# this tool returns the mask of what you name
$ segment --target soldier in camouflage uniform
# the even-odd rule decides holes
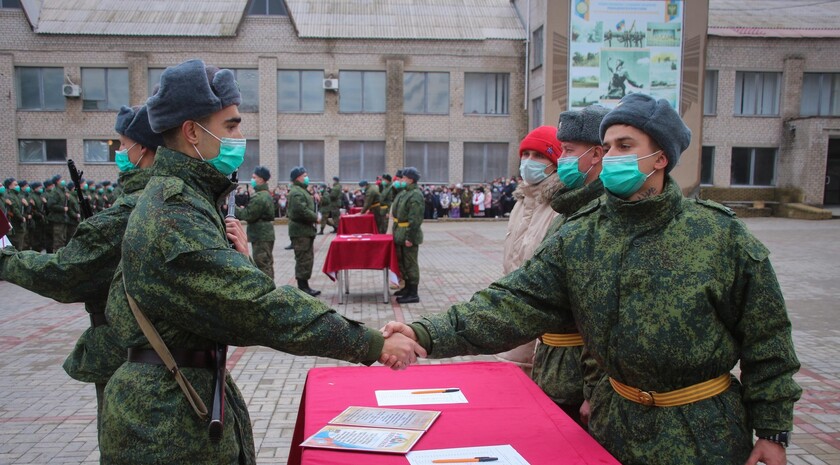
[[[80,207],[78,196],[75,190],[75,185],[72,181],[67,184],[67,191],[69,195],[68,200],[67,231],[67,236],[68,240],[73,236],[81,220]]]
[[[270,172],[266,167],[257,166],[252,176],[251,184],[255,191],[246,207],[237,209],[235,213],[236,218],[248,222],[247,229],[248,240],[252,245],[252,253],[256,266],[273,280],[274,276],[274,268],[273,249],[275,240],[274,223],[274,201],[268,191],[268,186],[267,182],[270,178]]]
[[[153,163],[158,144],[162,143],[161,137],[151,131],[145,107],[123,107],[118,114],[114,128],[120,135],[121,147],[116,156],[124,193],[111,208],[82,222],[67,245],[55,253],[42,254],[32,251],[22,252],[6,247],[0,256],[0,278],[39,294],[63,303],[84,302],[92,324],[81,336],[62,366],[67,374],[78,381],[95,383],[97,396],[97,414],[100,421],[105,385],[113,372],[125,361],[125,350],[113,342],[105,316],[105,309],[109,286],[121,257],[122,237],[130,214],[151,175],[149,168]]]
[[[242,163],[245,143],[239,128],[239,93],[232,71],[206,67],[202,61],[192,60],[164,70],[159,91],[146,102],[152,129],[163,134],[167,147],[159,147],[152,177],[129,220],[124,239],[121,265],[113,279],[106,314],[118,342],[129,350],[129,360],[114,373],[106,386],[100,449],[102,464],[254,464],[255,458],[253,435],[245,401],[228,372],[224,385],[225,408],[223,434],[219,443],[210,442],[207,421],[196,415],[170,373],[151,348],[134,318],[126,296],[131,295],[142,313],[149,318],[204,404],[212,405],[215,365],[211,360],[217,344],[264,345],[293,353],[332,357],[348,361],[370,363],[397,354],[401,366],[414,360],[412,350],[423,350],[410,340],[385,341],[379,332],[338,315],[321,302],[290,286],[276,287],[272,280],[252,264],[247,255],[247,244],[238,234],[225,235],[225,223],[240,223],[234,219],[224,220],[217,207],[234,188],[227,176]],[[230,247],[228,238],[234,240],[235,250]]]
[[[68,196],[66,190],[66,181],[61,178],[61,174],[54,176],[52,180],[54,187],[47,197],[48,203],[48,211],[47,218],[51,225],[52,233],[52,249],[56,251],[65,245],[67,241],[67,235],[68,213],[69,208],[68,203]]]
[[[606,375],[592,393],[590,433],[624,465],[769,464],[784,465],[787,433],[792,428],[793,406],[802,391],[792,378],[799,367],[791,337],[791,326],[781,291],[765,248],[728,209],[712,202],[685,198],[674,180],[667,174],[690,142],[690,132],[667,101],[636,93],[627,96],[603,119],[600,132],[606,148],[601,177],[608,194],[579,211],[539,248],[532,261],[444,313],[430,316],[408,326],[392,322],[384,329],[414,336],[436,357],[498,352],[526,341],[546,330],[559,331],[576,320],[586,347]],[[729,373],[740,363],[740,380]]]
[[[379,199],[381,198],[379,188],[376,184],[372,184],[365,180],[359,181],[359,186],[363,188],[365,201],[361,211],[356,215],[362,215],[368,213],[372,213],[377,226],[377,230],[379,230],[381,221],[382,223],[381,216],[382,212],[380,208],[381,204]]]
[[[14,247],[24,251],[26,247],[26,217],[25,208],[18,183],[14,178],[8,178],[2,183],[6,190],[6,195],[4,201],[7,207],[6,214],[12,227],[7,236]]]
[[[287,215],[289,219],[289,234],[295,254],[295,276],[298,284],[298,288],[312,296],[320,295],[321,291],[310,288],[308,282],[311,276],[314,262],[314,238],[317,232],[318,216],[314,199],[307,189],[310,182],[304,167],[295,167],[290,174],[290,178],[293,183],[290,189],[288,201]]]
[[[603,185],[599,178],[604,150],[600,143],[599,126],[608,109],[598,105],[592,105],[580,111],[569,111],[561,113],[556,137],[561,141],[562,154],[557,163],[558,176],[564,187],[557,191],[551,199],[551,208],[560,215],[552,220],[545,237],[549,237],[561,227],[572,214],[603,194]],[[583,343],[575,324],[571,324],[562,332],[542,335],[536,348],[531,376],[544,392],[573,419],[583,425],[588,422],[589,406],[587,392],[584,388],[582,355]],[[593,379],[598,377],[597,365],[590,375]]]
[[[390,217],[390,207],[395,196],[395,192],[393,187],[391,174],[386,173],[382,175],[380,201],[380,216],[378,220],[378,230],[380,234],[386,234],[388,228]]]
[[[340,210],[342,205],[342,187],[340,183],[340,179],[337,177],[333,177],[334,182],[328,194],[330,209],[329,214],[332,221],[332,233],[336,233],[341,214]]]
[[[397,302],[402,304],[419,302],[418,288],[420,276],[418,257],[419,247],[423,241],[423,235],[421,227],[423,221],[425,205],[423,197],[417,185],[420,178],[420,172],[415,168],[409,167],[402,170],[403,177],[405,185],[404,192],[399,195],[393,205],[394,230],[393,234],[396,252],[399,264],[400,273],[405,282],[405,288],[394,295],[398,295]]]
[[[318,189],[320,202],[318,211],[321,213],[320,228],[318,235],[323,235],[325,227],[328,225],[332,226],[335,231],[335,223],[333,222],[339,219],[333,219],[331,216],[332,207],[327,186],[324,184]]]
[[[32,208],[32,221],[30,229],[29,227],[31,249],[39,252],[45,250],[44,235],[46,224],[47,226],[45,208],[46,204],[46,200],[43,195],[44,191],[41,182],[34,182],[30,185],[32,189],[29,197]]]
[[[106,180],[102,182],[103,191],[102,195],[102,199],[104,203],[103,208],[104,209],[110,208],[115,200],[114,192],[114,188],[110,180]]]

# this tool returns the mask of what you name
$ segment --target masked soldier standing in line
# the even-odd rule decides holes
[[[72,182],[67,183],[68,203],[67,226],[67,236],[68,240],[73,236],[81,220],[80,207],[77,193],[75,191],[75,183],[71,181]]]
[[[332,178],[334,182],[328,194],[329,198],[330,212],[330,216],[333,222],[332,225],[332,233],[336,233],[340,219],[342,202],[342,187],[340,183],[340,180],[337,176]]]
[[[376,184],[370,183],[365,180],[359,181],[359,186],[364,189],[364,196],[365,200],[361,211],[356,215],[362,215],[368,213],[372,213],[378,229],[379,228],[381,211],[380,194],[379,188]]]
[[[162,143],[162,138],[151,130],[145,107],[129,107],[123,106],[117,116],[115,126],[121,143],[115,159],[125,191],[112,208],[88,218],[80,224],[76,233],[64,247],[54,253],[41,254],[33,251],[22,252],[6,247],[0,255],[0,278],[43,296],[65,303],[84,302],[92,325],[82,334],[62,367],[69,376],[81,382],[95,383],[97,397],[97,422],[101,420],[102,401],[105,385],[113,372],[125,361],[125,351],[112,343],[106,335],[109,330],[105,316],[105,309],[109,286],[120,259],[122,239],[129,216],[151,175],[149,168],[153,163],[157,146]]]
[[[256,266],[274,281],[274,269],[273,248],[275,240],[274,221],[274,201],[268,191],[268,186],[267,182],[270,178],[270,172],[265,166],[257,166],[252,176],[251,184],[255,191],[247,206],[238,208],[235,212],[236,218],[248,222],[247,229],[248,240],[252,245],[252,253]]]
[[[315,186],[319,194],[319,207],[318,211],[321,213],[320,228],[318,235],[323,235],[326,226],[334,224],[330,214],[332,209],[328,189],[326,184]]]
[[[13,229],[8,233],[8,238],[14,247],[23,250],[26,248],[26,217],[25,208],[20,193],[20,187],[14,178],[7,178],[3,184],[6,189],[6,197],[5,202],[7,206],[7,216]]]
[[[67,240],[68,202],[68,198],[66,190],[66,181],[62,180],[60,174],[56,174],[53,178],[54,187],[47,198],[48,202],[48,219],[52,227],[52,246],[54,252],[65,246]]]
[[[637,93],[626,96],[601,122],[600,135],[606,150],[600,176],[607,194],[579,211],[539,248],[534,257],[517,270],[441,314],[430,315],[409,326],[392,322],[385,327],[385,335],[395,330],[417,338],[436,358],[479,353],[492,353],[518,345],[545,331],[559,332],[573,320],[578,325],[586,348],[605,374],[592,393],[589,429],[594,438],[625,465],[757,464],[785,465],[794,404],[802,392],[792,377],[800,366],[795,354],[785,302],[765,248],[727,208],[713,202],[686,198],[669,174],[690,142],[690,131],[668,101]],[[740,380],[730,372],[739,363]]]
[[[295,275],[299,289],[314,297],[320,295],[321,291],[310,288],[308,281],[311,277],[314,261],[314,239],[317,233],[318,217],[314,198],[307,189],[310,180],[304,167],[295,167],[290,173],[290,178],[293,183],[290,190],[287,213],[289,220],[289,234],[295,254]]]
[[[30,186],[32,190],[29,197],[32,208],[32,225],[30,229],[30,245],[32,250],[39,252],[45,250],[43,234],[44,236],[46,222],[45,209],[46,202],[43,196],[43,188],[41,182],[33,182]]]
[[[400,194],[393,204],[394,229],[393,235],[400,273],[405,282],[405,287],[397,293],[397,302],[402,304],[419,302],[418,288],[420,276],[418,257],[419,247],[423,241],[423,235],[421,227],[423,221],[425,204],[417,184],[420,178],[420,172],[415,168],[409,167],[402,170],[403,180],[401,184],[405,184],[404,192]]]
[[[393,201],[394,193],[392,182],[392,178],[390,174],[385,173],[382,176],[381,184],[382,188],[380,196],[380,215],[378,221],[378,230],[380,234],[386,234],[388,228],[390,216],[390,207]]]
[[[219,345],[263,345],[297,354],[324,356],[350,361],[370,363],[396,355],[402,366],[415,360],[413,350],[424,350],[406,338],[386,342],[378,331],[344,318],[318,300],[290,286],[276,287],[273,281],[250,262],[244,237],[225,232],[225,224],[239,221],[223,218],[217,206],[235,187],[228,176],[243,163],[246,142],[241,133],[238,107],[241,97],[232,71],[208,66],[198,59],[167,68],[161,75],[159,91],[146,101],[152,130],[163,134],[165,146],[158,149],[152,175],[129,220],[123,243],[121,266],[114,276],[105,314],[120,344],[128,349],[128,360],[113,375],[106,386],[100,447],[102,464],[255,464],[252,428],[245,400],[216,354]],[[223,426],[218,443],[211,442],[206,415],[195,413],[208,410],[192,407],[172,376],[184,376],[195,389],[191,401],[211,406],[217,370],[222,372]],[[149,319],[162,343],[168,347],[180,368],[170,372],[137,323]],[[306,170],[297,168],[295,189],[305,190],[301,181]]]

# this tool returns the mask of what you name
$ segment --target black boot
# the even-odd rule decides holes
[[[403,288],[397,291],[393,294],[394,296],[401,297],[406,295],[409,289],[408,285],[405,285]]]
[[[287,247],[284,248],[284,250],[291,250],[295,247],[292,246],[294,245],[290,243]]]
[[[315,290],[310,288],[308,284],[308,280],[303,280],[299,279],[297,280],[298,284],[298,288],[304,292],[305,292],[311,296],[315,297],[321,294],[321,291]]]
[[[402,296],[397,299],[397,303],[404,304],[412,303],[416,303],[420,302],[419,295],[418,297],[417,291],[418,285],[408,285],[405,287],[409,290]]]

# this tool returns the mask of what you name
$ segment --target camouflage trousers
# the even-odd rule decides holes
[[[752,431],[748,425],[746,412],[740,394],[741,385],[733,376],[731,388],[720,395],[687,405],[672,407],[650,407],[627,400],[615,393],[609,382],[608,377],[604,376],[595,388],[591,400],[590,434],[616,458],[624,465],[707,465],[715,464],[740,465],[745,463],[752,449]]]
[[[29,249],[27,238],[27,230],[26,225],[22,223],[13,227],[13,228],[8,235],[8,238],[12,244],[16,249],[20,251]]]
[[[314,261],[314,237],[295,237],[290,239],[294,250],[295,260],[295,278],[301,280],[307,280],[311,278]]]
[[[321,212],[322,214],[322,218],[320,224],[320,230],[322,233],[327,225],[334,227],[332,228],[337,228],[337,222],[338,216],[332,216],[332,210],[326,210]]]
[[[401,276],[406,285],[419,285],[420,274],[418,258],[419,246],[414,244],[412,247],[406,247],[405,245],[395,244],[396,252]]]
[[[259,269],[273,280],[274,278],[274,266],[273,251],[274,241],[255,241],[251,243],[254,262]]]
[[[52,229],[52,249],[55,253],[61,248],[65,246],[67,241],[67,233],[68,225],[65,223],[51,223]]]
[[[583,402],[583,380],[581,362],[581,354],[583,347],[556,347],[545,344],[539,343],[536,348],[531,377],[546,394],[572,418],[580,424],[580,418],[579,409]]]
[[[389,221],[389,214],[388,216],[390,206],[386,205],[382,205],[379,207],[375,207],[378,211],[378,216],[375,215],[376,220],[379,234],[386,234],[388,229]]]

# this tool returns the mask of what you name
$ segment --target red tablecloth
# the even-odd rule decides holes
[[[399,282],[399,265],[397,259],[392,234],[368,234],[350,235],[338,234],[331,243],[322,269],[324,273],[334,280],[338,271],[352,269],[389,269],[391,282]]]
[[[351,206],[348,213],[351,214],[359,213],[362,211],[363,207],[361,207]]]
[[[350,405],[377,406],[374,390],[453,387],[461,388],[469,403],[411,406],[404,408],[442,411],[441,415],[412,450],[418,450],[510,444],[532,465],[575,465],[588,464],[621,465],[611,455],[566,415],[516,365],[500,362],[475,362],[451,364],[413,366],[404,371],[395,372],[385,367],[360,367],[316,368],[309,370],[300,406],[288,464],[324,465],[357,464],[373,465],[408,464],[407,459],[401,455],[338,451],[304,448],[297,446]]]
[[[338,230],[338,234],[378,234],[378,229],[373,213],[368,213],[359,216],[349,215],[341,215],[339,221]]]

